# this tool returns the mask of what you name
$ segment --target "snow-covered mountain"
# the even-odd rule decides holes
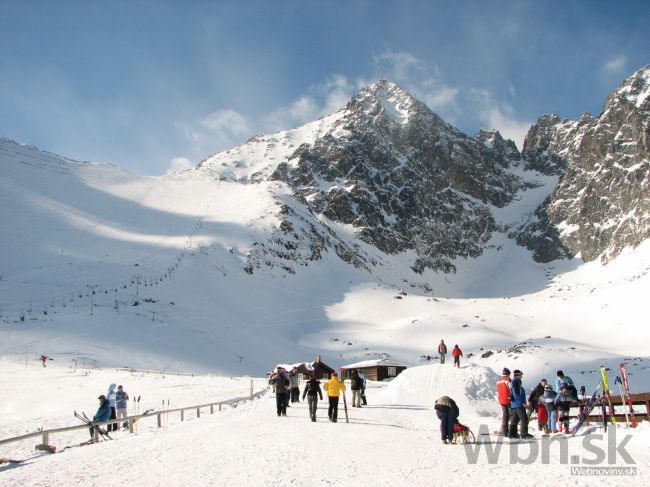
[[[0,250],[0,353],[42,353],[79,356],[102,364],[260,373],[277,363],[307,360],[318,354],[333,365],[387,355],[412,363],[427,359],[442,336],[479,356],[490,349],[489,362],[505,358],[512,346],[524,341],[532,369],[542,374],[556,365],[535,360],[537,347],[551,348],[560,360],[571,359],[576,372],[592,370],[595,364],[648,353],[639,342],[643,297],[649,288],[650,250],[648,243],[648,71],[644,67],[610,97],[603,114],[573,123],[545,116],[530,130],[522,154],[496,131],[485,130],[471,137],[452,127],[393,82],[380,81],[362,89],[340,111],[292,130],[255,137],[240,146],[210,157],[191,170],[162,177],[137,177],[108,164],[74,161],[0,138],[0,217],[4,227]],[[608,264],[595,259],[606,255]]]

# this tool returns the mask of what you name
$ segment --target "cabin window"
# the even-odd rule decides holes
[[[396,371],[396,367],[387,367],[387,373],[388,377],[394,377],[397,375]]]

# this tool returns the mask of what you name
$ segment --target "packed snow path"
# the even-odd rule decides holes
[[[105,485],[109,483],[136,485],[317,485],[434,485],[483,485],[518,478],[525,484],[571,479],[576,485],[612,484],[612,477],[571,477],[570,465],[561,465],[557,446],[551,450],[550,461],[545,465],[539,458],[530,465],[510,464],[510,450],[519,447],[519,458],[527,458],[530,446],[503,444],[496,464],[490,464],[484,452],[479,453],[477,464],[470,464],[463,446],[442,444],[432,404],[434,399],[446,392],[458,401],[461,411],[461,420],[478,433],[478,424],[485,423],[493,430],[498,424],[496,404],[487,397],[494,375],[492,370],[470,364],[461,369],[436,365],[408,369],[388,386],[376,384],[367,391],[369,406],[358,409],[349,407],[350,423],[346,424],[342,403],[337,424],[327,421],[327,401],[319,401],[318,422],[310,422],[306,402],[291,404],[286,418],[276,416],[274,395],[270,392],[260,400],[182,423],[170,422],[168,429],[146,428],[136,435],[120,432],[113,441],[68,450],[60,454],[37,456],[22,465],[0,471],[0,482],[4,485]],[[632,479],[635,485],[647,484],[650,461],[650,430],[647,425],[636,432],[626,448],[637,463],[638,475]],[[594,457],[583,449],[583,438],[577,437],[569,441],[570,455]]]

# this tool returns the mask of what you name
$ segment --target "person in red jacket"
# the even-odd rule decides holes
[[[510,391],[511,377],[510,379],[511,372],[508,368],[504,368],[502,372],[502,376],[496,383],[498,401],[502,409],[502,420],[500,432],[500,435],[506,436],[508,432],[508,428],[510,417],[510,410],[511,402]]]
[[[457,344],[453,348],[452,353],[453,358],[454,356],[454,366],[460,368],[460,359],[463,355],[461,350]]]

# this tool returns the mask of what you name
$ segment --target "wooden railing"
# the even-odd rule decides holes
[[[127,423],[130,434],[134,432],[134,424],[138,421],[149,418],[157,417],[157,425],[159,428],[163,426],[163,418],[172,413],[180,413],[180,420],[185,421],[185,411],[196,411],[196,417],[200,418],[202,410],[206,411],[209,409],[210,414],[214,414],[216,408],[220,412],[223,405],[234,405],[258,398],[265,394],[266,388],[254,393],[251,384],[251,393],[247,396],[233,398],[220,401],[165,410],[163,411],[154,411],[150,413],[130,416],[123,418],[110,420],[101,422],[95,421],[88,424],[83,424],[37,431],[18,436],[0,440],[1,445],[22,441],[36,437],[42,437],[42,443],[35,446],[35,449],[53,452],[57,449],[50,442],[50,437],[55,434],[79,430],[86,430],[91,426],[103,426],[121,423]],[[98,428],[94,428],[94,439],[96,442],[99,438]]]
[[[650,393],[638,393],[629,395],[633,406],[645,406],[646,412],[636,411],[633,414],[637,420],[646,420],[650,421]],[[615,416],[616,420],[625,421],[625,414],[623,410],[628,411],[629,405],[628,407],[627,401],[623,406],[623,401],[621,397],[617,395],[611,395],[612,405],[616,408]],[[589,399],[582,399],[571,404],[571,408],[578,408],[582,410]],[[599,413],[593,412],[587,419],[596,419],[600,417]]]

